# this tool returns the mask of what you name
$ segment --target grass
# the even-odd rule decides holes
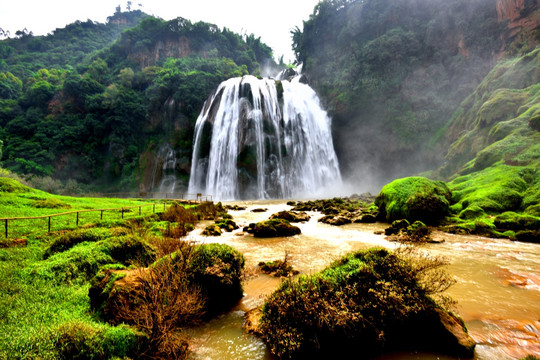
[[[91,309],[89,295],[90,281],[100,270],[113,269],[130,269],[151,264],[157,257],[164,255],[149,240],[156,238],[164,243],[175,242],[179,240],[164,238],[165,229],[185,224],[186,218],[174,218],[173,222],[163,221],[153,213],[152,200],[95,198],[79,198],[53,195],[26,187],[11,179],[0,178],[0,217],[22,217],[47,215],[69,210],[104,209],[146,205],[139,216],[138,208],[126,214],[122,220],[120,211],[105,212],[101,221],[100,212],[80,214],[78,228],[74,214],[53,218],[53,232],[47,233],[47,220],[29,220],[11,221],[9,225],[10,237],[2,240],[0,248],[0,359],[82,359],[139,358],[140,346],[148,337],[135,328],[122,325],[114,326],[101,321]],[[216,209],[209,206],[198,206],[195,219],[203,218]],[[28,239],[24,246],[14,247],[12,241],[18,236],[24,236]],[[164,211],[163,205],[158,205],[155,212]]]

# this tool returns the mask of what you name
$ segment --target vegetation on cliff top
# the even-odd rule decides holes
[[[117,13],[105,24],[77,22],[46,36],[25,35],[0,41],[0,143],[3,147],[0,160],[5,168],[29,176],[51,177],[65,181],[70,180],[102,190],[124,191],[138,189],[138,183],[142,181],[142,172],[148,165],[140,154],[155,150],[164,139],[190,160],[194,123],[204,101],[215,87],[225,79],[250,73],[258,75],[262,64],[273,62],[271,49],[253,35],[242,36],[208,23],[193,23],[182,18],[166,21],[133,11],[126,13]],[[169,42],[167,51],[177,51],[171,54],[159,50],[159,46]],[[116,25],[123,18],[129,19],[124,26]]]

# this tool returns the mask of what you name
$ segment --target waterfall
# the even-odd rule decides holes
[[[250,199],[291,198],[316,196],[341,185],[341,177],[331,135],[331,120],[322,108],[315,92],[307,85],[300,82],[298,77],[291,80],[258,79],[250,75],[239,78],[235,78],[222,82],[206,102],[195,126],[195,137],[189,185],[189,193],[208,193],[221,200]]]

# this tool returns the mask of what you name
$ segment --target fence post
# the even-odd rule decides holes
[[[103,217],[103,210],[101,210],[101,218],[100,218],[102,221]]]
[[[155,202],[153,205],[153,213],[155,213]]]
[[[8,237],[8,219],[5,219],[5,234],[7,240]]]
[[[139,206],[139,216],[141,216],[141,206]]]
[[[76,225],[78,228],[79,220],[79,212],[77,212],[76,215]]]
[[[124,219],[124,210],[122,207],[121,212],[121,218]]]
[[[51,230],[51,216],[49,216],[48,221],[48,231],[50,234]]]

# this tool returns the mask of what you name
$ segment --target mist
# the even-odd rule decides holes
[[[496,0],[459,1],[406,0],[320,2],[305,25],[292,34],[298,62],[304,63],[304,72],[320,96],[333,119],[334,142],[344,180],[357,192],[377,192],[386,183],[396,178],[413,175],[438,168],[444,163],[445,150],[454,139],[443,131],[463,100],[469,96],[492,68],[503,51],[507,37],[506,24],[499,19]]]

